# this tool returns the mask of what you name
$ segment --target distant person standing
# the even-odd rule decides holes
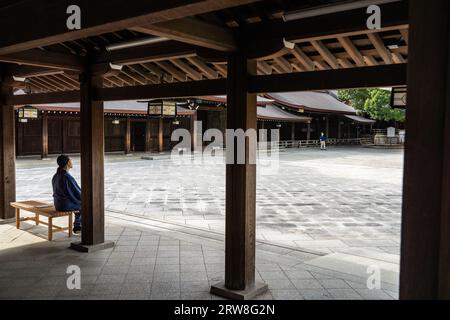
[[[326,150],[326,143],[327,139],[324,133],[322,131],[320,138],[320,146],[321,150]]]

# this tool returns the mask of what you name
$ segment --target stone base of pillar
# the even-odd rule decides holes
[[[254,285],[250,286],[244,290],[233,290],[226,288],[224,281],[211,286],[210,293],[226,298],[236,300],[249,300],[268,291],[268,284],[260,282],[256,282]]]
[[[102,243],[94,245],[85,245],[80,242],[75,243],[71,243],[70,248],[76,251],[88,253],[91,253],[107,249],[114,247],[115,243],[111,241],[107,241]]]

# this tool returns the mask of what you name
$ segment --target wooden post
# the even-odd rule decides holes
[[[329,137],[329,116],[326,116],[326,124],[325,135],[328,139]]]
[[[400,299],[450,299],[450,126],[450,2],[446,0],[425,1],[411,1],[409,18],[410,24],[408,74],[408,100],[406,128],[407,135],[405,149],[401,255],[400,282]]]
[[[77,244],[72,243],[71,247],[79,251],[90,252],[110,247],[114,245],[112,242],[105,242],[104,199],[104,110],[103,101],[94,101],[94,90],[102,87],[103,81],[101,75],[107,72],[98,71],[94,73],[89,65],[81,76],[80,74],[80,95],[81,147],[81,169],[82,203],[82,239],[81,243]]]
[[[190,123],[191,142],[191,151],[195,153],[197,141],[197,111],[195,111],[195,113],[191,116]]]
[[[125,151],[124,149],[125,155],[126,155],[130,154],[131,150],[131,125],[130,116],[127,116],[126,119],[126,124],[125,143]]]
[[[151,123],[150,118],[151,117],[147,116],[146,120],[146,124],[145,141],[145,152],[150,152],[151,150]]]
[[[2,96],[8,94],[12,94],[12,88],[2,83],[0,77],[0,219],[9,219],[15,217],[15,210],[10,205],[10,203],[15,201],[16,195],[15,161],[15,114],[13,106],[6,106],[2,105]]]
[[[226,213],[225,248],[225,281],[211,287],[211,293],[234,299],[248,299],[267,290],[267,285],[262,283],[255,283],[255,226],[256,204],[256,164],[252,163],[251,155],[256,153],[256,140],[247,139],[245,143],[245,150],[237,150],[237,144],[234,144],[234,159],[230,159],[230,153],[227,149],[226,182]],[[249,129],[257,130],[257,118],[256,95],[248,93],[247,86],[247,76],[256,74],[256,61],[247,59],[243,54],[236,53],[231,55],[228,61],[227,96],[227,129],[241,129],[245,131]],[[245,164],[237,164],[237,152],[245,152]],[[231,147],[229,140],[226,149]]]
[[[41,125],[42,127],[41,132],[42,142],[41,159],[45,159],[48,158],[48,114],[44,111],[42,114],[42,121]]]
[[[309,121],[307,124],[307,141],[311,140],[310,139],[311,129],[311,124]]]
[[[295,122],[292,122],[291,125],[291,141],[295,141]]]
[[[160,119],[159,117],[158,128],[158,151],[163,153],[164,147],[163,143],[164,145],[163,128],[164,122],[162,116]]]

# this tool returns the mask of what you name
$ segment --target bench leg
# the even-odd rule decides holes
[[[38,225],[39,225],[39,224],[40,220],[39,222],[40,216],[39,214],[35,214],[35,224]]]
[[[50,217],[48,219],[48,240],[51,241],[52,241],[53,235],[53,219],[54,218]]]
[[[69,226],[68,224],[69,230],[68,229],[69,237],[72,237],[73,221],[73,216],[71,213],[68,217],[69,221]]]
[[[19,229],[20,229],[20,209],[16,208],[15,210],[16,220],[16,228]]]

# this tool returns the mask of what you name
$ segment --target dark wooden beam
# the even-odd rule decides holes
[[[15,161],[15,117],[14,106],[2,104],[3,97],[7,94],[11,94],[13,88],[2,83],[0,78],[0,219],[7,219],[15,217],[15,210],[10,205],[10,203],[15,201],[16,195]]]
[[[427,299],[450,299],[450,125],[450,2],[446,0],[436,0],[431,2],[411,1],[408,70],[408,102],[406,120],[406,139],[404,169],[400,283],[400,298],[408,300]]]
[[[27,51],[4,55],[0,55],[0,62],[4,62],[40,67],[56,69],[75,71],[81,71],[82,67],[82,63],[81,58],[74,55],[51,52],[38,49],[34,49]]]
[[[136,47],[103,52],[97,55],[96,60],[97,63],[111,62],[115,64],[126,65],[151,62],[172,59],[189,57],[190,56],[195,56],[199,47],[191,45],[181,44],[174,41],[167,41],[167,42],[156,44]]]
[[[228,29],[219,26],[204,22],[194,18],[184,18],[182,19],[154,24],[149,24],[131,28],[132,30],[147,34],[158,36],[186,43],[221,51],[233,51],[236,49],[236,45],[232,31]]]
[[[290,41],[334,35],[350,35],[355,32],[365,31],[370,32],[376,32],[380,30],[367,30],[367,20],[369,16],[366,12],[367,8],[362,8],[353,10],[295,20],[286,22],[278,21],[273,21],[250,24],[241,28],[240,35],[246,41],[242,42],[250,47],[263,41],[267,41],[274,38],[282,40],[284,38]],[[408,25],[408,1],[398,2],[380,5],[382,14],[382,28],[387,28],[395,26]]]
[[[15,65],[9,64],[5,66],[5,71],[3,72],[7,75],[12,76],[29,78],[42,76],[60,74],[64,73],[64,71],[62,70],[57,70],[48,68],[38,67],[26,65]]]
[[[172,83],[153,85],[113,88],[104,88],[98,90],[97,99],[106,101],[127,100],[152,99],[161,98],[189,97],[193,96],[210,95],[220,95],[226,93],[226,79],[217,79],[213,80],[208,80]]]
[[[12,95],[10,94],[5,97],[5,105],[20,105],[35,104],[68,103],[80,102],[80,91],[76,90],[74,91],[57,92],[45,93],[41,93],[22,95]]]
[[[254,76],[250,77],[249,82],[249,88],[250,92],[258,93],[299,91],[322,90],[370,87],[397,86],[406,84],[406,64],[398,64],[396,65],[386,65],[374,67],[366,67],[346,69],[305,72],[298,73]]]
[[[0,10],[0,39],[2,39],[0,47],[0,55],[8,54],[62,42],[74,40],[104,33],[116,31],[142,25],[174,20],[258,1],[256,0],[179,0],[175,1],[107,0],[62,0],[58,1],[48,1],[40,3],[38,9],[34,1],[23,1]],[[69,5],[78,5],[81,10],[82,25],[80,30],[67,30],[66,21],[69,16],[66,12]],[[33,23],[32,33],[28,23],[19,23],[25,21]]]
[[[249,75],[255,75],[257,71],[257,65],[256,60],[249,60],[241,53],[237,53],[230,56],[228,63],[227,94],[227,129],[250,131],[250,136],[246,138],[244,144],[236,143],[235,138],[227,137],[226,194],[225,260],[225,282],[211,286],[211,293],[234,299],[248,299],[267,290],[267,284],[255,283],[255,270],[256,194],[256,157],[257,101],[256,94],[249,93],[247,79]]]

